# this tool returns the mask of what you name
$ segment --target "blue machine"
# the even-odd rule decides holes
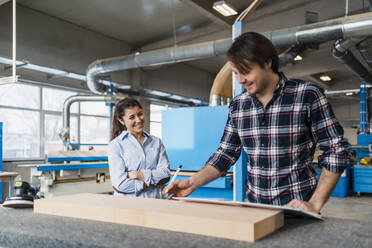
[[[204,166],[206,162],[219,146],[220,141],[226,124],[228,113],[228,106],[215,106],[213,107],[194,107],[165,110],[162,113],[162,139],[167,151],[172,170],[176,170],[182,164],[182,172],[185,174],[199,171]],[[240,171],[233,173],[233,168],[230,168],[228,175],[211,182],[192,193],[191,197],[214,198],[218,198],[230,200],[234,199],[233,185],[234,175],[242,175]],[[239,201],[243,201],[245,192],[243,191],[245,186],[245,179],[241,178],[236,179],[235,188],[235,199]],[[246,164],[241,157],[236,164],[236,169],[242,169]],[[177,178],[185,178],[190,175],[181,175]]]
[[[357,137],[357,165],[354,166],[353,181],[353,191],[359,194],[362,193],[372,193],[372,166],[366,166],[361,163],[362,160],[367,157],[372,158],[371,143],[372,145],[372,135],[369,133],[367,124],[367,93],[368,91],[366,85],[361,85],[360,90],[360,133]]]
[[[227,121],[228,111],[228,106],[211,106],[207,107],[195,107],[170,110],[164,110],[162,113],[162,138],[165,145],[171,166],[171,170],[176,170],[179,165],[183,165],[182,169],[191,172],[199,171],[204,166],[206,162],[219,146],[220,141]],[[239,201],[244,201],[246,190],[247,166],[247,159],[246,155],[243,151],[235,166],[230,168],[229,172],[226,177],[219,178],[200,188],[191,194],[191,197],[212,198],[218,198]],[[244,88],[236,79],[235,75],[233,78],[233,95],[236,96],[242,93]],[[239,37],[242,33],[242,22],[238,20],[233,24],[233,37]]]

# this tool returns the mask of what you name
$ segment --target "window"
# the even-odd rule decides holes
[[[82,116],[80,117],[81,127],[81,142],[84,143],[96,143],[100,144],[109,142],[110,127],[109,118],[100,117]]]
[[[79,94],[78,91],[62,89],[55,87],[46,87],[42,85],[18,83],[12,84],[0,85],[0,122],[3,122],[3,158],[6,160],[45,159],[45,154],[62,150],[63,146],[59,133],[62,127],[62,110],[64,101],[70,96]],[[71,142],[84,143],[102,143],[107,144],[109,140],[109,107],[103,102],[76,102],[71,105],[70,128],[70,134]],[[106,146],[100,146],[97,150],[106,149]],[[80,146],[83,151],[85,146]]]
[[[109,107],[108,105],[107,107],[105,102],[82,102],[80,103],[81,107],[81,113],[90,115],[94,115],[109,116]]]
[[[76,92],[63,90],[48,88],[43,88],[43,94],[42,92],[43,98],[42,96],[43,102],[43,109],[53,111],[62,111],[63,105],[65,100],[69,97],[77,94]],[[78,113],[78,104],[80,104],[76,102],[72,104],[71,109],[71,113]]]
[[[150,134],[151,134],[160,138],[162,137],[161,120],[162,122],[162,110],[167,109],[167,107],[165,106],[160,105],[150,104]]]
[[[16,158],[20,159],[27,158],[40,158],[40,131],[39,112],[15,109],[0,108],[0,122],[3,122],[3,158]]]
[[[44,121],[44,131],[45,153],[48,154],[52,152],[60,151],[63,150],[63,143],[60,137],[59,136],[59,131],[61,130],[62,126],[62,119],[61,115],[47,114],[45,114]],[[77,142],[78,140],[78,118],[75,116],[71,116],[70,121],[70,137],[72,142]]]
[[[4,84],[0,86],[0,105],[4,105],[8,106],[19,107],[34,109],[40,109],[40,93],[39,87],[29,85],[19,84]]]

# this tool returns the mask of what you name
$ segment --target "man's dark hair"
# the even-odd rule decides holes
[[[228,50],[227,55],[228,60],[232,62],[241,73],[245,74],[249,71],[249,67],[247,66],[247,62],[251,62],[256,63],[262,68],[264,68],[264,64],[271,61],[271,68],[274,73],[278,73],[279,61],[278,55],[276,50],[271,41],[264,36],[258,33],[252,32],[247,32],[239,36],[235,40]]]

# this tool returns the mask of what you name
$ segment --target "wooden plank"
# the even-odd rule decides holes
[[[284,216],[282,210],[271,210],[251,208],[235,206],[228,206],[177,201],[117,196],[98,194],[78,194],[45,199],[35,200],[34,205],[34,212],[37,213],[78,218],[154,228],[171,231],[175,231],[216,237],[237,240],[253,242],[273,232],[284,225]]]
[[[291,207],[275,205],[264,204],[258,203],[245,202],[216,200],[216,199],[195,198],[187,197],[175,197],[172,199],[188,202],[194,202],[201,203],[214,204],[232,206],[249,207],[260,208],[278,210],[284,210],[285,213],[290,214],[296,216],[302,216],[316,219],[323,220],[323,216],[320,214],[315,213],[308,211],[306,211]]]

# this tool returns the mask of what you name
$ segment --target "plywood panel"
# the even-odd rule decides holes
[[[284,223],[283,211],[261,209],[233,206],[228,206],[187,202],[171,201],[167,200],[138,198],[97,194],[79,194],[38,200],[34,202],[34,212],[39,213],[117,223],[189,233],[252,242],[261,238],[281,227]]]

